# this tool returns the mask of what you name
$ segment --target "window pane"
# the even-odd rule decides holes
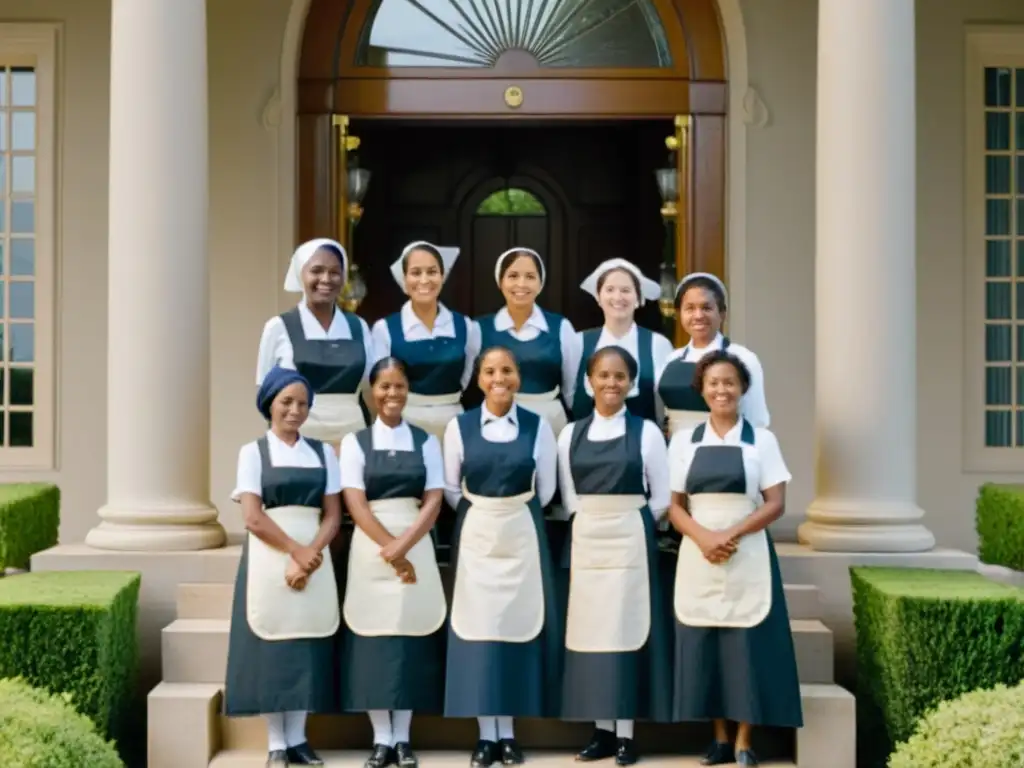
[[[16,319],[34,319],[34,282],[29,281],[27,282],[11,282],[10,287],[10,317]]]
[[[578,0],[574,3],[538,2],[531,0],[477,0],[468,3],[449,0],[380,0],[355,56],[358,66],[391,67],[459,67],[492,68],[506,52],[515,52],[542,67],[598,67],[655,68],[672,66],[669,45],[652,0]],[[992,98],[1010,100],[1010,69],[986,78],[986,93],[991,79]]]
[[[1012,447],[1012,415],[1010,411],[987,411],[985,415],[985,447]]]
[[[35,149],[36,141],[36,124],[34,112],[14,112],[11,116],[11,146],[14,151],[31,151]]]
[[[18,107],[30,107],[36,105],[36,75],[32,68],[12,68],[11,105]]]
[[[22,362],[26,363],[34,361],[34,323],[11,323],[10,328],[10,361],[15,362]]]
[[[30,412],[9,412],[10,424],[10,441],[9,445],[13,447],[31,447],[33,444],[33,414]]]
[[[1009,362],[1011,355],[1011,325],[986,325],[985,332],[985,345],[986,361],[993,362]]]
[[[1003,112],[987,112],[986,117],[986,140],[985,149],[990,150],[1010,150],[1010,114]]]
[[[1010,105],[1011,72],[1008,68],[985,68],[984,78],[985,82],[985,107],[1006,107]]]
[[[34,239],[30,238],[16,238],[11,240],[11,274],[17,276],[32,276],[34,272]]]
[[[18,234],[31,234],[35,232],[34,209],[34,201],[18,200],[20,201],[12,201],[11,210],[11,232]],[[1009,256],[1007,252],[1007,265],[1009,265]],[[1003,276],[1001,275],[991,275],[994,276]]]
[[[12,172],[12,193],[31,194],[35,192],[35,158],[31,156],[15,156],[11,158]]]
[[[1010,158],[1006,156],[995,156],[991,155],[986,157],[986,194],[1008,194],[1010,190]]]
[[[992,320],[1011,319],[1012,315],[1011,284],[1007,282],[997,283],[991,282],[986,285],[986,319]]]
[[[10,404],[17,406],[30,406],[34,404],[34,371],[30,368],[20,368],[16,367],[10,369]]]
[[[1008,366],[1001,367],[986,367],[985,404],[989,406],[1008,406],[1013,404],[1012,391],[1012,369]]]
[[[527,215],[546,215],[546,210],[542,202],[532,193],[523,189],[510,188],[500,190],[490,195],[477,207],[476,215],[518,216]]]
[[[1010,235],[1010,200],[986,200],[986,235]]]
[[[1011,277],[1010,240],[988,240],[986,244],[986,277]],[[1018,241],[1018,254],[1020,254],[1022,241]]]

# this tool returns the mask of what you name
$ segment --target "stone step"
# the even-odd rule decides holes
[[[177,619],[226,619],[230,617],[231,605],[234,589],[234,583],[186,583],[179,585],[177,593]],[[784,589],[788,608],[791,619],[821,619],[819,600],[819,592],[817,586],[806,584],[785,584]]]
[[[178,768],[207,766],[209,761],[220,748],[220,724],[222,704],[222,686],[214,684],[176,684],[163,682],[157,685],[147,697],[147,713],[148,729],[147,740],[147,768]]]
[[[162,630],[162,653],[163,681],[170,683],[223,683],[225,679],[230,621],[226,619],[177,619]],[[833,681],[833,641],[831,631],[818,620],[791,620],[800,681],[804,683],[829,683]]]

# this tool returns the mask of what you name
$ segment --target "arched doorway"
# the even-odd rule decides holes
[[[390,202],[373,199],[377,178],[365,126],[403,123],[402,145],[421,141],[425,124],[491,129],[498,120],[505,126],[661,121],[661,135],[647,135],[651,151],[665,156],[663,141],[678,114],[690,117],[683,243],[689,267],[725,274],[725,151],[727,90],[723,41],[715,0],[580,0],[573,4],[486,0],[471,4],[417,0],[311,0],[302,42],[297,93],[299,160],[298,236],[302,238],[335,232],[338,207],[331,178],[336,141],[331,124],[332,114],[348,115],[363,141],[361,159],[375,174],[365,208]],[[618,240],[616,253],[658,266],[662,243],[651,244],[633,233]],[[364,313],[370,319],[396,307],[401,295],[372,279]],[[357,231],[357,259],[365,271],[370,260],[391,261],[394,244],[379,252],[372,244],[368,219]],[[640,183],[650,197],[652,229],[659,228],[657,192],[650,177]],[[587,265],[566,265],[565,287]],[[651,259],[637,258],[636,249],[653,250]],[[516,89],[522,100],[505,99],[509,88]],[[590,235],[599,252],[606,238]]]

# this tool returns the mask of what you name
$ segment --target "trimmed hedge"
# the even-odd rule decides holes
[[[77,710],[92,719],[100,734],[120,739],[128,728],[131,704],[134,698],[138,666],[138,645],[136,631],[137,607],[141,579],[138,574],[126,572],[69,572],[31,573],[0,579],[0,677],[21,677],[31,684],[57,694],[68,694]]]
[[[97,732],[95,725],[89,718],[77,712],[64,697],[56,696],[30,686],[20,679],[2,679],[0,683],[0,764],[20,768],[123,768],[123,764],[113,744],[104,740]]]
[[[869,765],[882,764],[895,743],[909,739],[920,717],[940,702],[980,688],[990,688],[999,683],[1014,685],[1024,678],[1024,590],[989,581],[976,572],[860,567],[851,569],[857,651],[857,697],[860,751]]]
[[[6,568],[28,569],[31,555],[57,545],[60,519],[60,492],[56,486],[49,484],[13,484],[0,486],[0,571]]]
[[[983,563],[1002,566],[1024,572],[1024,486],[1002,485],[989,483],[980,486],[976,506],[976,529],[979,541],[979,557]]]
[[[906,742],[899,745],[889,761],[889,768],[960,768],[965,765],[974,768],[1024,768],[1024,698],[1024,684],[1009,688],[1000,685],[990,690],[978,690],[941,704],[921,720],[914,735]]]

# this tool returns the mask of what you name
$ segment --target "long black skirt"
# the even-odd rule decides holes
[[[371,710],[410,710],[426,714],[440,714],[443,707],[444,685],[444,628],[426,636],[412,636],[370,637],[357,635],[346,627],[343,631],[341,689],[342,710],[350,712],[363,712]]]
[[[663,722],[671,722],[672,672],[671,626],[659,568],[659,557],[654,525],[649,507],[645,507],[638,512],[642,517],[646,539],[651,610],[650,635],[640,650],[629,652],[585,653],[566,650],[564,664],[562,718],[568,720],[639,719]],[[571,553],[571,525],[567,545]]]
[[[722,719],[754,725],[797,728],[803,725],[800,686],[789,618],[778,560],[770,534],[766,532],[770,554],[772,589],[772,606],[765,620],[753,628],[690,627],[675,621],[675,688],[672,714],[676,721],[700,721]]]
[[[225,715],[244,716],[292,711],[323,713],[336,711],[335,637],[269,641],[257,637],[250,628],[247,619],[247,582],[249,543],[246,537],[237,575],[232,608],[225,691]]]
[[[448,637],[444,715],[449,717],[505,716],[524,717],[553,717],[559,714],[561,670],[561,650],[563,646],[564,622],[555,597],[553,570],[542,510],[535,498],[529,505],[538,539],[544,596],[545,623],[541,633],[531,641],[523,643],[478,641],[467,641],[459,638],[449,626]],[[452,566],[457,575],[458,543],[463,523],[471,506],[464,499],[460,504],[453,537]]]

